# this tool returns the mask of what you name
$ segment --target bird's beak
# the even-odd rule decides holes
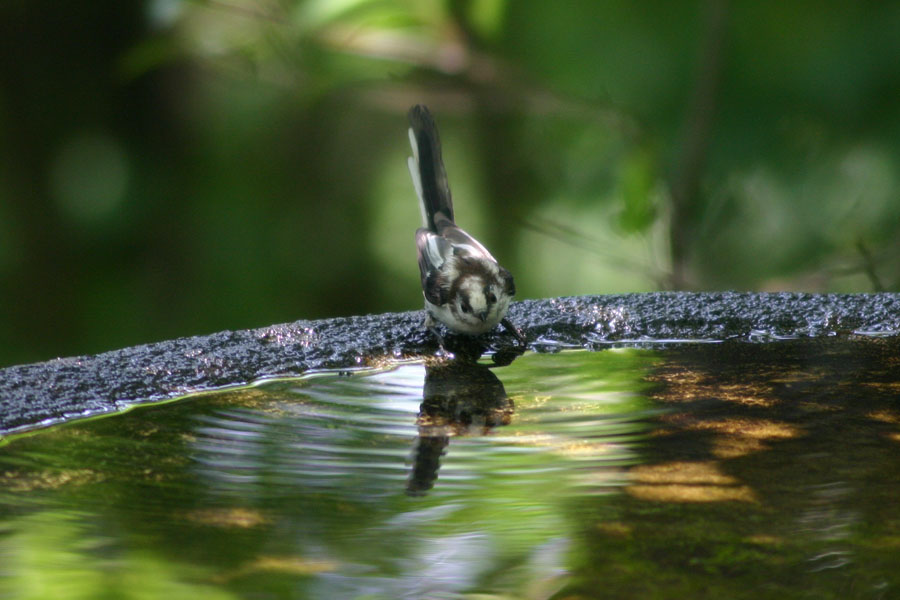
[[[488,312],[486,309],[485,311],[479,312],[477,315],[479,319],[483,322],[485,322],[488,316]]]

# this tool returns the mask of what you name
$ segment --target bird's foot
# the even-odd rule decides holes
[[[513,334],[516,338],[520,345],[520,346],[525,347],[527,346],[527,340],[523,333],[507,318],[505,318],[500,321],[505,330]]]

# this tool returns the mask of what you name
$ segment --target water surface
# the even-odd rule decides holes
[[[766,343],[698,344],[525,355],[507,367],[405,364],[380,372],[329,373],[190,398],[101,419],[73,423],[13,439],[0,448],[0,594],[12,598],[780,598],[900,598],[900,344],[894,339],[830,339]]]

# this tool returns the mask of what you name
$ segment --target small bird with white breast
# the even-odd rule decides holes
[[[516,290],[512,274],[500,265],[482,244],[456,225],[449,186],[442,160],[438,131],[429,110],[424,105],[416,105],[409,110],[409,136],[413,154],[407,161],[420,204],[423,226],[415,231],[421,280],[427,315],[425,325],[443,343],[434,321],[442,323],[455,333],[478,335],[489,331],[499,324],[514,334],[524,347],[525,338],[506,317],[510,302]]]

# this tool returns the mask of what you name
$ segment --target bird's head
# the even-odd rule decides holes
[[[451,309],[457,319],[472,333],[486,332],[496,326],[506,315],[512,296],[515,291],[511,275],[504,269],[497,267],[496,272],[462,274],[451,299]]]

